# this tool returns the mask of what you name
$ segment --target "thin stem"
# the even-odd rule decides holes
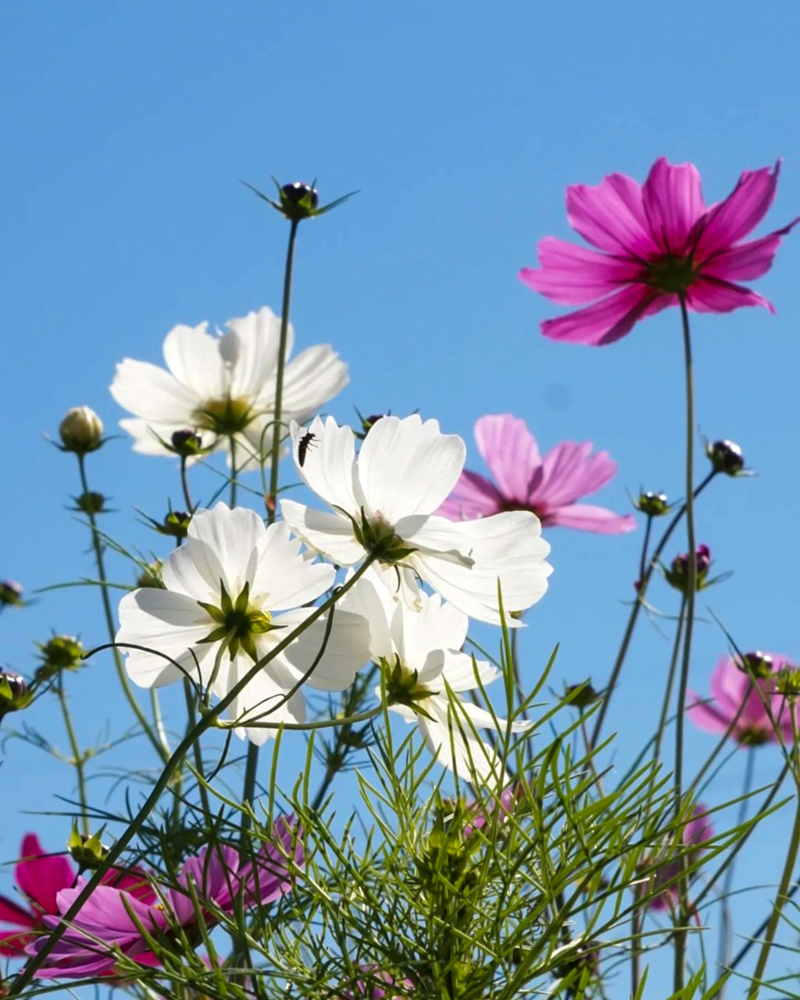
[[[677,817],[681,808],[684,752],[683,737],[685,702],[690,665],[695,609],[697,577],[694,501],[694,440],[695,428],[693,366],[690,328],[685,294],[679,294],[684,358],[686,427],[685,463],[686,489],[686,520],[688,555],[684,640],[676,723],[675,784],[675,813]],[[685,930],[680,928],[676,931],[674,943],[674,981],[673,986],[675,993],[683,989],[685,978],[685,957],[687,934]],[[676,886],[679,905],[677,918],[679,925],[685,922],[688,900],[688,875],[686,858],[681,858],[681,876]]]
[[[87,514],[89,522],[99,581],[101,585],[100,590],[106,624],[110,642],[114,644],[116,632],[108,591],[102,544],[96,521],[96,516],[90,505]],[[169,752],[156,735],[138,703],[129,683],[119,651],[115,646],[112,651],[118,677],[125,696],[137,720],[164,763],[169,757]],[[83,494],[89,494],[89,490],[85,467],[85,456],[78,453],[78,463]]]
[[[648,514],[645,529],[640,558],[639,577],[640,587],[644,577],[646,569],[647,554],[652,528],[653,518],[653,514]]]
[[[78,792],[81,809],[81,827],[84,835],[89,836],[90,832],[88,818],[88,812],[84,765],[86,760],[80,749],[63,687],[63,678],[60,677],[55,686],[61,709],[72,753],[72,760],[76,773]]]
[[[290,229],[285,262],[278,358],[275,391],[273,436],[271,449],[270,492],[267,502],[267,516],[269,525],[275,521],[279,480],[279,471],[280,449],[282,438],[282,424],[284,373],[286,361],[294,254],[299,220],[293,219],[290,223]],[[248,748],[242,797],[243,802],[252,802],[255,791],[259,746],[251,742]],[[243,840],[247,835],[247,816],[245,813],[242,834]]]
[[[7,997],[18,996],[33,979],[37,971],[44,963],[107,871],[113,867],[123,852],[141,829],[169,783],[173,774],[197,739],[216,723],[219,716],[238,696],[260,671],[277,657],[300,635],[335,605],[360,579],[375,559],[369,555],[355,573],[324,602],[313,610],[306,619],[293,629],[263,657],[206,713],[202,715],[194,729],[187,734],[167,761],[151,792],[138,812],[105,857],[103,866],[97,869],[83,887],[73,903],[53,928],[36,955],[32,957],[16,979],[7,985]],[[286,696],[286,701],[309,679],[304,675]]]
[[[185,454],[180,456],[180,476],[183,495],[188,514],[193,512],[193,506],[189,487],[187,469],[187,462]]]
[[[677,667],[685,619],[686,603],[685,595],[681,602],[678,621],[670,663],[667,685],[665,692],[658,728],[656,732],[653,759],[655,764],[659,763],[662,743],[667,721],[672,693]],[[653,778],[655,782],[655,771]]]
[[[753,975],[753,981],[746,1000],[754,1000],[758,995],[784,905],[788,897],[788,892],[800,848],[800,737],[795,704],[790,704],[790,712],[793,734],[792,768],[796,789],[797,806],[787,855],[772,912],[768,922],[764,939]]]
[[[736,955],[730,965],[730,970],[735,970],[752,948],[759,940],[769,924],[770,916],[767,916],[763,921]],[[800,881],[796,881],[788,892],[786,898],[787,902],[791,900],[800,889]]]
[[[676,512],[656,546],[649,560],[644,574],[641,578],[636,600],[633,603],[620,648],[612,670],[603,700],[598,711],[592,738],[592,745],[597,746],[613,692],[616,690],[617,684],[644,599],[649,582],[667,543],[686,512],[688,505],[684,502]],[[693,499],[697,499],[717,474],[713,468],[693,492]]]
[[[196,696],[191,684],[188,679],[184,678],[183,684],[187,710],[188,727],[190,731],[197,725],[196,705]],[[212,817],[208,792],[203,781],[198,781],[199,792],[205,821],[210,821]],[[193,744],[193,753],[195,764],[195,769],[202,779],[205,775],[202,756],[202,750],[199,740]]]
[[[236,456],[236,444],[235,435],[231,434],[229,437],[230,457],[230,494],[229,505],[231,509],[236,506],[237,494],[237,479]]]
[[[631,997],[636,997],[639,991],[639,987],[641,975],[640,962],[640,945],[639,941],[642,927],[642,915],[640,909],[633,907],[631,913]]]
[[[729,900],[735,872],[735,862],[732,862],[726,873],[721,892],[721,921],[718,964],[720,968],[726,968],[729,962],[732,940],[732,926]],[[746,759],[742,790],[743,799],[740,803],[736,824],[737,827],[742,826],[747,818],[750,802],[749,796],[753,785],[755,757],[755,753],[752,748],[746,751]]]

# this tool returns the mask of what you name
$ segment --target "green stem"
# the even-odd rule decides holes
[[[180,476],[183,495],[188,514],[193,512],[193,506],[189,487],[187,471],[187,463],[185,454],[180,456]]]
[[[753,975],[752,984],[746,1000],[754,1000],[758,995],[780,919],[783,907],[788,897],[789,888],[800,848],[800,737],[795,706],[792,702],[790,709],[793,733],[792,769],[796,788],[797,806],[788,850],[780,882],[764,939]]]
[[[667,684],[664,697],[658,728],[656,732],[653,760],[656,765],[659,763],[662,743],[667,720],[677,666],[684,626],[686,606],[686,599],[685,595],[682,599],[671,658]],[[652,779],[655,781],[655,771]]]
[[[278,358],[275,391],[273,436],[271,449],[270,492],[267,507],[268,524],[272,524],[275,520],[277,509],[277,498],[279,479],[280,448],[282,439],[282,420],[284,377],[288,339],[288,333],[295,245],[300,220],[294,219],[290,223],[290,229],[285,262]],[[242,797],[243,802],[252,802],[255,791],[258,759],[260,747],[252,742],[248,748]],[[242,834],[243,840],[247,835],[247,815],[245,813]]]
[[[184,678],[183,684],[187,710],[187,717],[190,732],[197,725],[196,704],[195,693],[188,679]],[[211,822],[212,816],[208,792],[204,783],[199,780],[198,785],[205,822]],[[195,769],[202,780],[205,775],[202,756],[202,750],[199,740],[193,744],[193,753],[195,764]]]
[[[238,696],[260,671],[279,655],[300,635],[335,605],[360,579],[375,559],[369,555],[352,576],[302,622],[282,639],[268,654],[261,658],[217,704],[201,717],[193,730],[187,734],[167,761],[149,796],[104,859],[104,865],[94,872],[70,907],[50,933],[39,951],[33,956],[13,983],[7,984],[7,997],[18,996],[32,980],[83,906],[108,870],[113,867],[123,852],[141,829],[169,783],[174,772],[197,739],[215,724],[218,717]],[[305,674],[286,696],[286,701],[307,681]]]
[[[675,813],[677,817],[681,808],[684,754],[683,737],[685,703],[690,665],[695,610],[697,570],[694,506],[694,437],[695,429],[693,367],[689,320],[685,295],[679,294],[684,355],[686,427],[685,475],[686,479],[686,519],[688,554],[688,571],[686,589],[686,608],[683,652],[680,679],[676,725],[675,774]],[[684,988],[687,932],[680,928],[676,932],[674,942],[674,979],[673,988],[676,993]],[[688,885],[687,861],[684,857],[681,861],[681,876],[677,884],[678,906],[677,922],[682,925],[687,917]]]
[[[612,694],[616,689],[618,681],[629,647],[650,579],[658,564],[659,559],[671,536],[686,512],[688,504],[684,503],[677,511],[664,532],[647,563],[647,568],[641,579],[636,601],[633,603],[621,645],[613,667],[603,700],[598,711],[592,738],[592,745],[596,746],[599,742],[601,730],[606,717]],[[693,499],[697,499],[717,473],[713,468],[692,493]]]
[[[72,760],[76,773],[79,799],[81,808],[81,827],[84,835],[89,836],[90,831],[89,826],[84,764],[86,760],[80,749],[63,687],[63,678],[59,678],[56,684],[56,689],[72,753]]]
[[[113,646],[112,651],[118,677],[125,696],[138,722],[164,763],[169,757],[169,751],[159,739],[146,718],[133,693],[127,677],[119,650]],[[99,581],[101,585],[100,590],[106,624],[110,641],[113,645],[115,640],[116,630],[108,592],[102,545],[96,522],[96,516],[90,506],[87,515],[89,522]],[[85,467],[85,455],[77,454],[81,483],[84,494],[89,494],[89,490]]]
[[[732,862],[726,873],[721,893],[721,921],[718,965],[722,969],[727,967],[730,954],[732,931],[729,899],[732,888],[736,864]],[[737,827],[743,825],[747,818],[750,802],[749,796],[752,789],[754,775],[755,753],[752,748],[746,751],[746,760],[742,791],[743,798],[740,805],[736,822]]]
[[[234,434],[229,436],[230,458],[230,492],[229,505],[232,509],[236,506],[237,494],[237,480],[236,457],[236,443]]]

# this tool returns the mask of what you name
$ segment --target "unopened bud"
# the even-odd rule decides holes
[[[787,665],[775,674],[775,690],[786,697],[794,700],[800,697],[800,668],[792,665]]]
[[[100,839],[104,828],[90,836],[80,833],[74,825],[67,845],[69,853],[81,871],[98,869],[102,866],[109,852],[110,848],[103,844]]]
[[[318,204],[318,191],[307,184],[303,182],[293,182],[283,185],[280,190],[282,199],[293,206],[300,206],[306,204],[313,210],[317,208]]]
[[[22,586],[18,583],[12,580],[4,580],[0,582],[0,607],[8,606],[19,607],[24,603],[22,598],[23,590]]]
[[[204,451],[201,436],[191,429],[183,429],[173,433],[171,437],[171,442],[172,450],[181,457],[191,457],[200,454]]]
[[[742,450],[738,444],[728,440],[721,440],[706,445],[706,453],[715,472],[719,472],[734,476],[741,474],[744,468],[745,462]]]
[[[0,720],[7,713],[23,709],[31,702],[33,695],[29,690],[23,677],[13,672],[7,671],[0,671]]]
[[[103,443],[104,424],[99,417],[90,407],[80,406],[69,410],[60,425],[59,432],[64,450],[81,455],[98,449]]]
[[[148,588],[165,589],[161,576],[161,562],[157,560],[141,571],[135,582],[138,588]]]
[[[583,684],[568,685],[566,689],[566,696],[571,696],[570,704],[581,711],[589,707],[602,697],[592,686],[589,679]]]
[[[669,512],[670,507],[667,495],[664,493],[658,493],[651,491],[640,492],[639,497],[635,504],[637,509],[649,517],[655,517],[664,515]]]
[[[76,509],[88,515],[97,515],[104,511],[106,499],[102,493],[92,491],[88,491],[75,498],[76,504]]]
[[[191,521],[192,515],[189,513],[181,511],[171,511],[166,516],[161,524],[157,526],[157,530],[162,534],[180,539],[185,538],[188,532],[188,527]]]
[[[77,638],[66,635],[57,635],[39,646],[43,663],[37,672],[37,677],[46,677],[63,670],[75,670],[81,665],[84,648]]]
[[[753,677],[763,679],[769,677],[772,672],[774,664],[772,656],[759,650],[743,654],[741,657],[737,657],[734,661],[737,667],[744,672]]]
[[[689,554],[685,553],[675,557],[669,569],[665,573],[667,581],[676,589],[685,594],[688,590],[689,582]],[[699,591],[705,586],[708,573],[711,564],[710,551],[707,545],[701,545],[696,548],[695,563],[695,589]]]

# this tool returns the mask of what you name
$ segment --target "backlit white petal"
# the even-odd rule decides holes
[[[337,606],[333,614],[333,621],[328,631],[327,615],[313,622],[282,654],[296,671],[298,682],[319,656],[319,661],[305,683],[310,687],[327,691],[342,691],[351,685],[358,670],[369,662],[369,627],[365,618],[360,615],[341,610]],[[303,622],[312,612],[306,609],[301,609],[275,617],[275,622],[291,630]],[[269,633],[280,638],[280,632]]]
[[[227,371],[219,350],[219,338],[208,333],[208,324],[204,322],[193,328],[182,324],[174,327],[164,340],[163,353],[168,367],[178,381],[202,401],[223,398],[227,393],[229,382]]]
[[[481,685],[485,687],[501,676],[500,671],[486,661],[475,659],[473,668],[473,660],[471,656],[465,653],[451,652],[447,656],[443,672],[444,677],[453,692],[460,692],[478,689]],[[474,671],[477,667],[477,679]]]
[[[153,364],[126,358],[116,366],[115,376],[110,387],[110,394],[120,406],[151,424],[176,424],[182,427],[194,426],[194,419],[192,415],[199,404],[200,397],[177,380],[172,374]]]
[[[430,652],[452,649],[460,649],[466,637],[468,626],[468,617],[450,605],[443,605],[439,596],[420,595],[422,604],[420,611],[413,611],[403,604],[399,604],[392,621],[392,638],[403,663],[410,669],[419,672],[421,681],[425,679],[422,675]]]
[[[301,538],[309,547],[331,559],[336,565],[349,566],[360,562],[366,555],[365,550],[355,539],[351,522],[342,516],[317,510],[287,499],[280,501],[282,515],[292,532]]]
[[[368,570],[347,593],[339,604],[342,609],[361,615],[368,623],[370,634],[369,649],[371,658],[376,662],[382,658],[390,659],[396,651],[390,633],[390,620],[396,607],[396,603],[383,585],[370,579]]]
[[[230,597],[235,600],[246,583],[252,583],[258,561],[258,545],[266,530],[262,520],[255,512],[247,508],[237,507],[231,510],[224,502],[219,502],[213,509],[200,511],[193,517],[188,530],[188,539],[196,539],[205,545],[217,558]]]
[[[315,600],[333,585],[336,573],[332,565],[305,560],[300,553],[301,544],[299,539],[291,538],[288,525],[284,521],[271,524],[257,541],[257,558],[255,571],[251,583],[250,600],[253,605],[271,611],[279,611],[300,606]]]
[[[453,489],[463,468],[466,456],[466,446],[458,435],[442,435],[437,420],[424,421],[416,414],[401,420],[393,416],[384,416],[374,424],[363,443],[358,460],[359,478],[371,512],[379,512],[392,524],[405,516],[430,514],[439,507]]]
[[[246,396],[253,399],[259,408],[272,407],[274,400],[279,351],[281,320],[267,307],[263,307],[258,311],[250,312],[247,316],[229,320],[227,326],[229,333],[222,337],[220,348],[222,355],[230,365],[231,393],[234,397]],[[294,341],[294,328],[289,324],[287,331],[286,358],[290,357]]]
[[[283,410],[287,418],[291,416],[299,423],[306,420],[343,389],[348,383],[347,365],[340,360],[338,354],[328,345],[318,345],[305,349],[285,367],[284,378]]]
[[[310,489],[331,506],[358,518],[365,500],[358,484],[355,456],[355,441],[352,429],[346,426],[340,427],[331,416],[324,421],[317,417],[308,428],[300,427],[294,420],[289,424],[295,462],[299,473]],[[305,442],[301,451],[300,443],[304,438]]]

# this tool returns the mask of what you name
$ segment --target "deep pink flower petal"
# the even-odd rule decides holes
[[[17,956],[24,953],[25,948],[35,940],[35,936],[29,932],[22,930],[11,930],[9,931],[0,931],[0,955],[5,956]]]
[[[640,264],[614,258],[554,237],[546,237],[539,242],[538,254],[542,269],[522,268],[519,274],[520,279],[530,287],[556,302],[570,305],[590,302],[617,290],[621,284],[635,280],[642,270]]]
[[[56,899],[57,892],[73,885],[76,875],[69,861],[63,856],[47,856],[36,834],[27,834],[23,839],[21,849],[21,859],[15,868],[15,880],[20,889],[46,914],[58,914]]]
[[[577,443],[566,441],[556,446],[547,453],[540,468],[531,483],[530,498],[533,503],[549,508],[571,503],[581,497],[596,491],[612,480],[617,471],[617,465],[605,451],[591,455],[592,442]]]
[[[654,164],[642,189],[644,210],[654,239],[665,253],[676,253],[684,250],[690,231],[706,209],[703,199],[700,173],[693,164],[671,165],[663,156]]]
[[[548,512],[544,520],[545,525],[560,526],[603,534],[614,534],[625,533],[636,529],[636,519],[631,515],[618,515],[609,510],[595,505],[579,504],[572,504]]]
[[[214,902],[223,910],[231,911],[240,890],[242,881],[238,874],[240,866],[240,857],[235,849],[224,845],[203,849],[199,856],[187,859],[183,866],[178,882],[180,886],[187,887],[191,879],[200,900],[207,899]],[[196,919],[193,903],[189,891],[169,890],[169,900],[177,920],[183,926],[194,924]]]
[[[34,927],[38,922],[34,915],[11,899],[4,896],[0,896],[0,922],[9,923],[15,926],[24,927]]]
[[[769,270],[782,237],[790,232],[800,219],[795,219],[787,226],[764,237],[744,243],[720,252],[702,265],[702,274],[731,281],[753,280],[761,276]]]
[[[527,502],[530,479],[541,463],[541,457],[535,440],[524,420],[515,418],[510,414],[484,415],[476,421],[474,430],[476,442],[481,455],[493,474],[500,492],[507,501],[521,503]]]
[[[687,714],[689,718],[698,728],[708,732],[717,733],[724,733],[730,725],[731,718],[721,712],[713,703],[690,691],[687,691]]]
[[[743,172],[733,191],[726,199],[709,210],[706,219],[700,224],[702,228],[696,243],[695,258],[700,262],[704,261],[708,256],[739,241],[755,228],[765,215],[774,199],[780,167],[779,160],[772,171],[768,168]]]
[[[743,286],[718,279],[708,279],[700,278],[691,285],[687,294],[687,303],[691,309],[701,312],[727,313],[742,307],[753,306],[763,306],[774,314],[775,310],[771,303],[759,294]]]
[[[568,220],[573,229],[591,244],[606,252],[644,259],[659,252],[659,247],[653,240],[643,206],[641,186],[633,179],[621,174],[608,175],[598,186],[576,185],[567,187],[566,200]]]
[[[293,815],[279,818],[273,826],[273,843],[265,843],[260,850],[254,865],[249,866],[247,877],[247,905],[254,903],[266,904],[289,892],[293,885],[291,867],[302,868],[305,860],[305,853],[303,841],[303,829]]]
[[[444,517],[454,521],[469,520],[497,513],[502,509],[503,497],[489,480],[477,473],[465,470],[461,475],[453,491],[436,512],[437,516]]]
[[[600,346],[613,342],[628,334],[637,321],[658,298],[658,293],[642,285],[632,285],[621,290],[593,305],[557,318],[541,322],[541,333],[551,339]]]

